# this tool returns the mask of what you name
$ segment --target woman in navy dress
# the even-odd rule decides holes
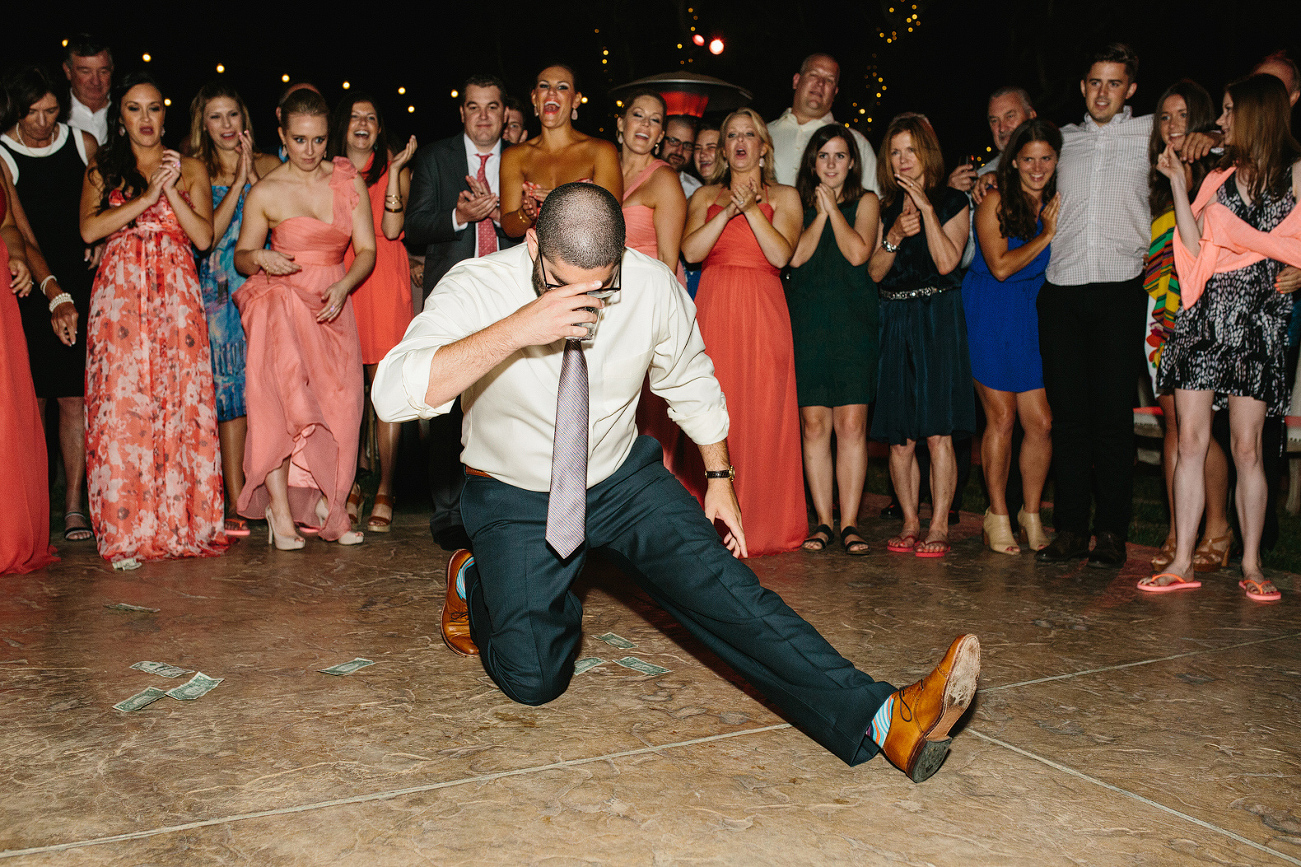
[[[984,543],[998,553],[1019,554],[1006,501],[1013,425],[1019,419],[1026,434],[1019,454],[1024,504],[1017,517],[1026,545],[1036,551],[1049,544],[1039,516],[1040,500],[1051,459],[1051,415],[1045,393],[1039,345],[1036,299],[1044,280],[1060,206],[1056,188],[1056,167],[1063,139],[1054,124],[1036,117],[1020,125],[1012,134],[999,169],[999,188],[987,194],[976,213],[977,251],[962,284],[973,378],[987,420],[980,457],[991,504],[984,517]]]

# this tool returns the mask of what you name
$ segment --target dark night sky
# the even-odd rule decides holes
[[[394,133],[430,140],[456,131],[456,103],[449,94],[467,73],[480,69],[503,76],[512,94],[525,98],[534,74],[552,58],[577,66],[588,102],[578,124],[592,134],[611,127],[606,88],[646,75],[683,68],[723,78],[753,91],[759,112],[771,119],[789,105],[791,76],[804,54],[825,49],[840,58],[843,76],[834,114],[844,121],[864,107],[859,127],[873,142],[893,113],[920,110],[932,119],[950,164],[966,152],[982,152],[990,143],[983,117],[988,92],[1005,83],[1020,83],[1032,93],[1042,115],[1063,124],[1082,117],[1080,59],[1091,47],[1113,38],[1131,42],[1142,59],[1134,110],[1145,114],[1165,85],[1185,75],[1201,82],[1217,97],[1224,83],[1246,72],[1261,55],[1280,47],[1301,55],[1301,0],[1087,3],[1063,0],[1012,0],[990,3],[916,0],[919,27],[905,32],[913,0],[771,2],[767,0],[619,0],[562,4],[505,2],[486,6],[485,20],[469,25],[459,11],[448,21],[442,11],[464,3],[371,4],[344,30],[333,14],[314,14],[289,24],[288,4],[274,4],[261,20],[240,17],[230,4],[210,4],[210,20],[200,21],[202,5],[138,3],[139,11],[61,3],[57,22],[29,0],[25,8],[6,12],[4,64],[59,61],[60,40],[75,30],[92,29],[114,45],[118,74],[141,67],[144,51],[153,57],[148,66],[175,104],[167,138],[174,145],[185,130],[184,105],[220,62],[249,105],[263,147],[273,141],[272,107],[284,73],[316,82],[332,104],[342,96],[344,79],[375,93]],[[728,47],[718,58],[690,44],[690,25],[706,36],[722,35]],[[900,39],[888,44],[878,33],[900,30]],[[874,73],[887,85],[878,105]]]

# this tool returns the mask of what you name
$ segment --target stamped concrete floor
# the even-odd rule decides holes
[[[0,578],[0,857],[21,864],[307,865],[513,864],[1301,865],[1301,580],[1274,575],[1285,595],[1278,605],[1248,603],[1229,572],[1209,577],[1200,591],[1151,598],[1133,589],[1150,552],[1135,548],[1124,572],[1044,566],[982,549],[977,518],[965,516],[952,556],[939,561],[887,554],[879,543],[868,557],[798,552],[751,562],[760,577],[869,674],[903,685],[926,673],[958,632],[978,632],[985,652],[980,694],[939,774],[916,786],[880,759],[849,769],[789,725],[602,562],[593,562],[583,578],[586,635],[581,653],[605,662],[576,677],[567,695],[539,709],[513,704],[491,685],[477,661],[448,653],[437,636],[445,554],[431,544],[420,516],[399,514],[392,533],[351,549],[311,540],[304,552],[276,552],[253,538],[216,559],[150,564],[133,573],[115,573],[85,545],[62,545],[63,563],[34,575]],[[167,688],[183,683],[131,669],[140,660],[166,662],[225,680],[198,701],[161,700],[135,713],[111,706],[148,686]],[[356,656],[377,663],[343,678],[317,672]],[[651,677],[614,664],[626,654],[670,670]],[[867,520],[864,532],[881,543],[898,524]],[[636,645],[620,651],[595,638],[610,631]],[[111,609],[116,602],[156,609],[156,613]]]

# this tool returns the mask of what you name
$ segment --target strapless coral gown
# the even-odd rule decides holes
[[[5,493],[0,499],[0,574],[26,573],[57,561],[49,544],[49,503],[45,439],[39,417],[19,305],[11,291],[8,250],[0,238],[0,488]],[[0,222],[4,217],[6,205],[4,196],[0,194]]]
[[[129,224],[109,237],[93,286],[87,332],[88,356],[85,387],[88,488],[90,512],[101,556],[113,562],[216,555],[225,550],[223,491],[208,329],[192,246],[165,196]],[[109,204],[119,207],[125,199],[115,190]]]
[[[683,468],[679,449],[687,446],[678,425],[669,418],[666,400],[651,391],[647,379],[643,385],[636,415],[638,432],[655,438],[663,447],[665,467],[680,476]],[[654,209],[645,205],[631,205],[623,208],[626,231],[626,246],[653,258],[658,258],[658,240],[654,220]],[[660,167],[669,167],[662,159],[654,161],[636,177],[624,194],[624,202]],[[680,261],[676,273],[679,283],[685,287],[685,271]]]
[[[803,485],[799,421],[791,325],[779,271],[767,261],[744,215],[731,219],[704,262],[696,303],[700,330],[726,399],[730,422],[728,442],[749,553],[753,555],[790,551],[800,546],[808,528]],[[690,489],[703,501],[703,468],[688,475]],[[706,215],[711,220],[721,208],[712,204]],[[773,208],[764,202],[761,207],[770,220]]]
[[[323,307],[322,292],[345,275],[344,254],[351,241],[352,212],[360,198],[351,182],[358,174],[349,160],[336,157],[330,183],[333,193],[333,220],[328,224],[309,216],[293,217],[278,224],[271,232],[271,249],[292,255],[302,270],[286,276],[272,276],[260,271],[248,279],[234,296],[247,338],[246,397],[248,408],[248,429],[244,467],[247,479],[238,504],[239,513],[248,518],[262,518],[270,502],[265,483],[267,475],[289,458],[289,503],[295,522],[317,527],[316,504],[323,495],[330,510],[319,536],[334,541],[351,528],[344,506],[354,478],[363,401],[361,349],[351,299],[334,321],[318,323],[316,317]]]
[[[359,285],[351,295],[364,364],[378,364],[402,338],[413,317],[412,292],[408,254],[401,238],[392,241],[384,236],[381,226],[385,211],[385,196],[389,177],[387,168],[373,186],[368,187],[376,239],[376,259],[374,268],[369,277]],[[350,245],[345,255],[344,268],[350,267],[355,257]],[[372,166],[369,160],[361,171],[368,172]]]

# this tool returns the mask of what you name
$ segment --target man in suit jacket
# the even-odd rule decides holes
[[[494,76],[476,75],[469,78],[461,91],[463,132],[419,149],[415,155],[405,227],[407,244],[415,250],[425,249],[423,292],[425,297],[452,266],[463,260],[484,255],[517,243],[504,234],[499,225],[499,176],[505,108],[504,84]],[[460,514],[460,494],[465,475],[459,461],[462,415],[458,404],[451,413],[430,422],[430,478],[434,512],[429,526],[436,542],[449,551],[468,545]]]

